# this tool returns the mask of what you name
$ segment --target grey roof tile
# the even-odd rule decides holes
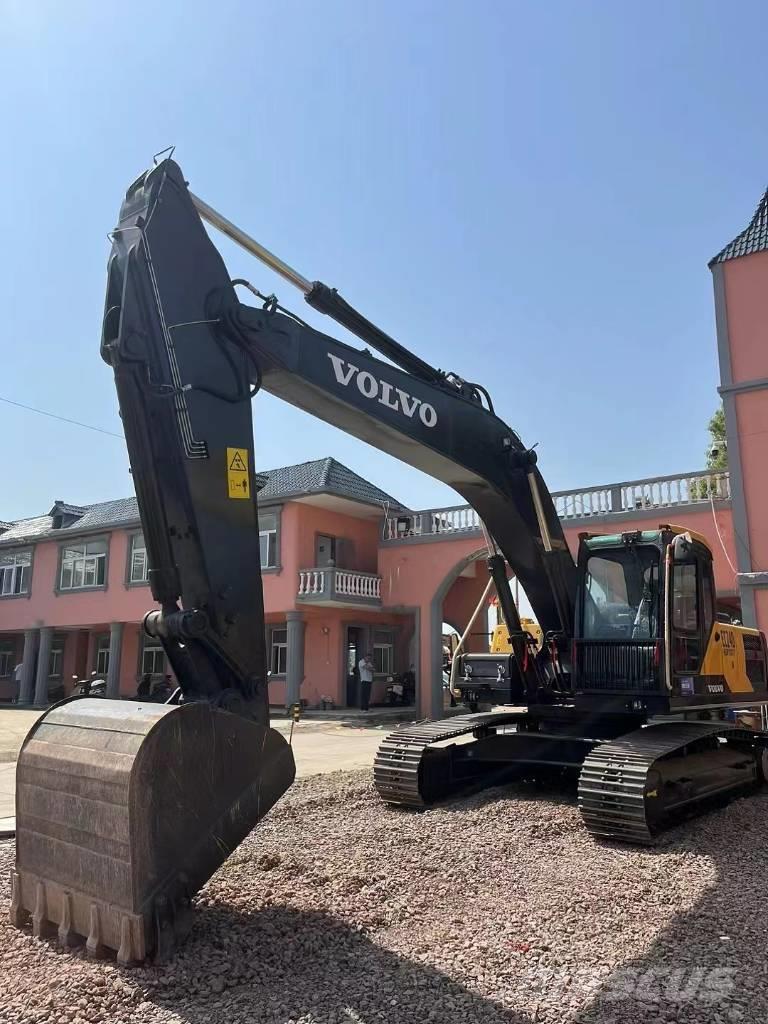
[[[728,260],[768,250],[768,190],[766,190],[760,201],[749,225],[716,255],[708,262],[710,267]]]
[[[257,484],[265,481],[259,492],[259,501],[272,500],[326,493],[371,505],[381,506],[388,505],[396,509],[405,508],[398,501],[333,458],[328,458],[257,473]],[[0,545],[18,544],[40,540],[47,536],[59,538],[70,534],[99,531],[120,526],[138,525],[140,520],[136,498],[130,497],[83,506],[74,506],[57,500],[50,514],[16,521],[8,524],[0,523]],[[65,507],[68,511],[82,513],[72,525],[53,530],[53,514]]]
[[[333,458],[329,457],[292,466],[266,471],[267,482],[259,494],[260,500],[266,500],[324,492],[378,506],[389,505],[399,509],[404,507],[399,501],[357,474]]]

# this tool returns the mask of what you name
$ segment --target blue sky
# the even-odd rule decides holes
[[[500,414],[530,443],[539,442],[540,465],[552,490],[692,469],[704,464],[707,420],[716,406],[717,375],[709,257],[746,224],[768,179],[768,143],[764,122],[768,9],[760,2],[451,2],[170,2],[119,4],[1,0],[0,69],[5,151],[0,170],[2,361],[0,396],[120,432],[111,373],[97,355],[108,243],[123,191],[156,152],[171,142],[194,190],[304,273],[338,287],[348,300],[431,363],[487,384]],[[123,442],[0,404],[0,520],[45,512],[55,497],[83,504],[132,492]],[[257,465],[267,468],[331,454],[416,508],[455,500],[447,488],[266,395],[254,407]],[[222,240],[232,276],[248,276],[331,333],[334,326],[305,307],[299,294]]]

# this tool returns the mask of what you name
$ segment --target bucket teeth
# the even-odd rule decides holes
[[[17,764],[17,835],[16,868],[12,876],[11,923],[22,928],[31,912],[33,933],[43,938],[57,933],[61,944],[69,947],[85,939],[88,956],[99,956],[114,950],[121,965],[140,962],[148,956],[168,957],[191,926],[191,898],[292,783],[295,771],[291,749],[279,732],[203,703],[174,706],[82,698],[58,705],[41,717],[25,740]]]
[[[99,910],[97,904],[91,903],[89,913],[89,930],[86,945],[86,951],[89,956],[93,958],[103,958],[106,954],[106,950],[101,941],[101,932],[99,918]]]

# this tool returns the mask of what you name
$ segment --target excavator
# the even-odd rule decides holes
[[[711,550],[702,536],[670,524],[606,536],[583,536],[574,562],[532,449],[497,415],[485,387],[432,366],[387,335],[322,282],[311,282],[191,192],[179,165],[167,156],[129,185],[111,241],[100,355],[112,367],[151,570],[148,576],[155,605],[144,617],[143,630],[162,643],[179,686],[167,704],[71,697],[51,707],[25,738],[17,766],[17,840],[10,919],[66,946],[82,942],[93,957],[115,953],[120,965],[168,958],[191,926],[193,896],[290,786],[296,773],[291,747],[270,725],[251,402],[260,389],[278,396],[450,485],[478,512],[488,539],[488,565],[509,634],[515,663],[491,697],[498,710],[406,726],[384,739],[374,762],[374,785],[384,802],[415,807],[510,776],[575,772],[585,828],[598,836],[648,844],[668,824],[765,781],[767,735],[731,719],[733,711],[768,704],[765,638],[757,631],[722,622],[716,614]],[[364,350],[341,342],[317,330],[245,279],[232,280],[204,224],[218,229],[303,292],[307,303],[363,340]],[[510,571],[520,581],[543,633],[542,650],[533,649],[507,585]],[[257,306],[239,302],[238,287],[258,298]]]

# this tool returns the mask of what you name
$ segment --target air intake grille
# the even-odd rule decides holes
[[[658,691],[660,687],[659,669],[657,664],[656,641],[608,641],[577,641],[576,652],[577,678],[577,689],[584,691],[618,691],[632,693],[645,693]]]

